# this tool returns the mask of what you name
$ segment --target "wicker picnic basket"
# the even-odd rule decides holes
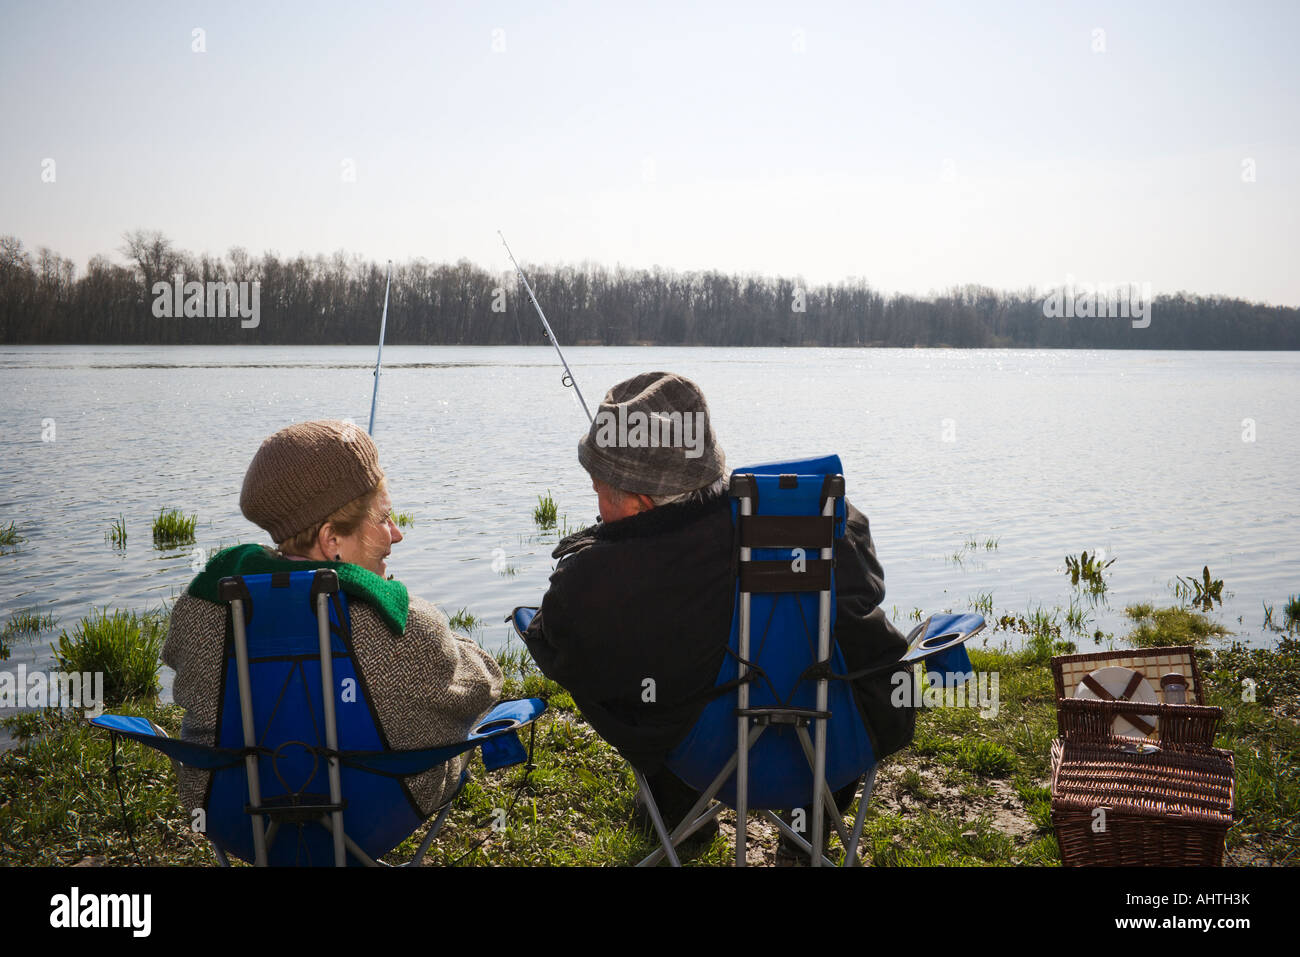
[[[1202,679],[1190,646],[1060,656],[1052,659],[1060,736],[1052,747],[1051,811],[1064,865],[1071,866],[1219,866],[1234,808],[1234,765],[1232,753],[1212,747],[1222,710],[1205,706]],[[1076,689],[1098,670],[1110,667],[1124,668],[1140,674],[1154,692],[1155,701],[1073,697]],[[1182,675],[1186,688],[1182,703],[1168,702],[1160,678],[1172,674]],[[1151,729],[1146,736],[1116,734],[1117,727]],[[1134,677],[1130,690],[1140,683]]]
[[[1234,766],[1231,752],[1194,745],[1162,745],[1159,751],[1146,754],[1132,752],[1133,739],[1116,738],[1110,743],[1073,738],[1056,740],[1052,750],[1051,814],[1065,866],[1220,866],[1234,806]]]

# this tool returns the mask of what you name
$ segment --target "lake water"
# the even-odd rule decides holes
[[[708,397],[715,430],[732,466],[835,451],[844,459],[849,499],[868,515],[887,584],[886,604],[906,631],[911,610],[960,610],[989,593],[996,613],[1068,607],[1074,592],[1065,573],[1065,555],[1100,549],[1114,561],[1104,602],[1088,607],[1088,630],[1126,631],[1123,607],[1134,602],[1172,603],[1174,576],[1199,575],[1203,564],[1225,582],[1225,601],[1212,615],[1253,645],[1264,643],[1263,603],[1274,605],[1279,623],[1287,596],[1300,592],[1300,354],[1110,351],[569,348],[565,353],[592,406],[611,384],[644,370],[667,369],[695,379]],[[53,613],[68,630],[92,607],[154,608],[180,594],[193,574],[194,550],[266,539],[237,508],[243,474],[262,438],[290,422],[349,417],[364,427],[369,411],[374,350],[360,347],[67,347],[0,348],[0,527],[15,521],[26,540],[0,557],[0,615],[29,607]],[[539,535],[531,519],[538,495],[550,491],[571,527],[595,518],[595,496],[575,457],[586,422],[549,346],[531,347],[386,347],[375,434],[397,509],[414,513],[415,524],[392,552],[388,570],[451,614],[464,607],[487,621],[479,640],[494,648],[508,639],[502,619],[515,605],[537,603],[547,584],[555,533]],[[197,546],[155,550],[149,524],[160,509],[176,507],[199,517]],[[18,639],[6,668],[47,664],[54,630],[32,641]],[[114,549],[104,536],[120,513],[130,536],[124,550]]]

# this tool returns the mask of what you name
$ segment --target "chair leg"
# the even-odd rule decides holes
[[[849,832],[844,827],[842,817],[831,793],[829,788],[824,785],[821,789],[823,810],[828,813],[824,820],[828,821],[839,836],[846,848],[850,838]],[[814,749],[806,728],[798,727],[797,732],[803,750],[811,768],[815,767]]]
[[[846,851],[843,866],[852,866],[858,859],[858,847],[861,837],[865,821],[865,812],[873,789],[878,766],[873,764],[865,778],[862,790],[858,800],[858,810],[856,816],[851,840],[846,846]]]
[[[672,840],[678,843],[708,820],[713,814],[701,815],[702,811],[713,799],[732,774],[738,764],[738,755],[733,753],[727,763],[673,832]],[[654,866],[665,856],[661,847],[639,862],[638,866]],[[766,729],[765,725],[751,726],[748,743],[751,749]],[[719,805],[716,811],[721,812],[723,806]]]
[[[673,841],[666,829],[647,781],[638,769],[633,768],[634,774],[639,790],[645,801],[652,823],[660,841],[664,853],[667,857],[671,866],[680,868],[680,862],[675,852]],[[641,866],[649,866],[650,857],[641,862]]]
[[[280,825],[278,821],[273,821],[265,832],[265,837],[264,841],[267,852],[273,847],[276,838],[278,834]]]
[[[680,824],[670,834],[671,841],[677,846],[681,844],[698,830],[721,813],[725,806],[720,802],[713,802],[712,806],[702,812],[694,809],[685,816]]]
[[[448,801],[438,815],[421,845],[412,859],[399,866],[421,866],[424,857],[449,815],[452,808],[452,801]]]
[[[812,845],[807,839],[796,831],[786,822],[781,820],[780,816],[770,811],[763,811],[764,817],[776,826],[780,832],[791,840],[802,850],[808,853],[811,862],[813,856]],[[833,867],[834,862],[824,855],[821,855],[821,863]]]
[[[375,860],[365,853],[344,830],[342,836],[342,841],[347,850],[351,853],[366,866],[375,867],[392,866]],[[334,834],[333,814],[323,814],[318,820],[324,829]]]

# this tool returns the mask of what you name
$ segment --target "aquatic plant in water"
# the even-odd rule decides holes
[[[124,548],[127,541],[127,533],[123,517],[120,513],[118,518],[114,520],[110,527],[109,531],[105,533],[105,538],[115,547]]]
[[[43,614],[35,609],[25,609],[16,612],[11,615],[0,632],[0,636],[6,639],[24,636],[35,636],[52,629],[56,623],[55,615],[48,613]]]
[[[1223,581],[1219,579],[1212,579],[1206,565],[1201,579],[1178,576],[1175,592],[1180,599],[1189,600],[1191,605],[1209,612],[1215,603],[1222,604]]]
[[[1082,583],[1086,585],[1093,595],[1104,593],[1107,587],[1104,577],[1105,570],[1114,563],[1115,559],[1102,561],[1100,551],[1090,556],[1085,549],[1077,559],[1072,556],[1066,556],[1065,561],[1067,572],[1070,576],[1072,585],[1078,586]]]
[[[1294,595],[1289,597],[1286,605],[1284,609],[1285,621],[1285,626],[1289,629],[1295,629],[1300,626],[1300,595]]]
[[[1065,623],[1071,632],[1078,635],[1084,634],[1092,619],[1091,614],[1078,599],[1071,595],[1069,608],[1066,612]]]
[[[160,514],[153,521],[152,533],[155,545],[162,547],[171,547],[180,545],[191,544],[195,541],[195,531],[197,523],[197,515],[184,516],[178,508],[168,511],[160,510]]]
[[[538,527],[544,529],[550,529],[555,527],[557,519],[557,508],[549,489],[545,496],[538,496],[538,504],[533,513],[534,520]]]
[[[0,526],[0,554],[3,554],[6,548],[12,547],[27,540],[17,532],[15,523],[11,522],[7,527]]]

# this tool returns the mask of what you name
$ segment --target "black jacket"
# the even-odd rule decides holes
[[[731,626],[736,553],[729,499],[726,495],[705,503],[662,506],[616,522],[593,525],[562,540],[552,555],[559,560],[541,606],[523,639],[545,675],[566,687],[593,728],[645,775],[658,772],[667,753],[685,737],[707,702],[724,657]],[[867,518],[849,504],[846,536],[835,545],[837,616],[835,635],[849,672],[898,660],[905,650],[905,640],[878,608],[884,597],[883,573],[872,546]],[[865,718],[878,758],[901,748],[911,741],[915,717],[910,709],[891,706],[890,672],[854,682],[856,698]]]

